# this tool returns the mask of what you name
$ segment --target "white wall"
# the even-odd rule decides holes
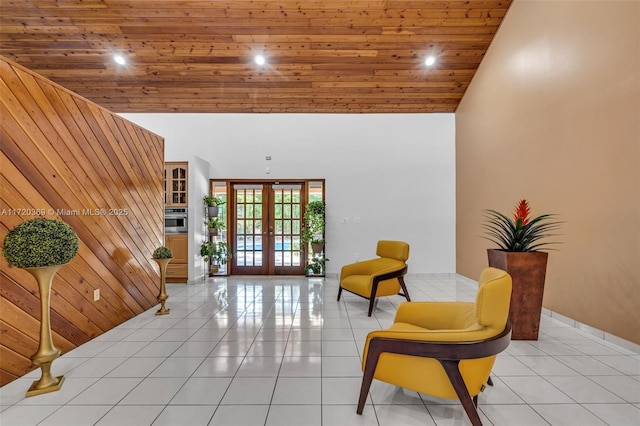
[[[208,232],[205,228],[204,224],[205,218],[205,210],[202,202],[202,198],[209,193],[209,174],[210,164],[205,160],[195,155],[188,157],[184,157],[188,163],[189,190],[189,228],[188,259],[190,259],[188,267],[188,282],[194,282],[199,281],[204,279],[206,271],[205,264],[201,256],[199,255],[201,243],[208,238]]]
[[[122,114],[128,119],[164,137],[166,161],[189,161],[195,154],[210,164],[210,177],[215,178],[258,178],[263,179],[326,178],[327,226],[327,273],[338,273],[342,265],[353,261],[356,252],[363,259],[375,256],[375,244],[378,239],[402,239],[410,243],[409,273],[455,273],[455,114],[382,114],[360,115],[306,114]],[[265,161],[265,155],[271,155],[272,161]],[[360,223],[353,223],[354,217],[360,217]],[[191,200],[196,201],[200,198],[190,194]],[[267,166],[271,169],[270,175],[264,172]],[[342,223],[345,216],[350,223]]]

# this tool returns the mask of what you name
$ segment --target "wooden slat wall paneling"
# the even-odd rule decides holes
[[[0,383],[8,383],[18,378],[24,374],[20,369],[19,366],[24,363],[24,359],[18,354],[3,346],[0,346]]]
[[[163,198],[164,142],[162,138],[125,120],[12,62],[0,57],[0,116],[0,242],[15,225],[37,216],[58,218],[70,224],[80,238],[79,254],[55,276],[51,296],[51,319],[54,342],[63,352],[67,352],[157,304],[160,280],[156,265],[150,258],[154,249],[164,243]],[[0,387],[34,369],[29,357],[37,350],[40,316],[38,287],[32,276],[21,269],[11,267],[0,257]],[[93,302],[93,289],[100,289],[101,300]]]
[[[102,298],[106,300],[118,300],[118,308],[113,308],[110,304],[100,305],[109,309],[108,315],[112,320],[113,324],[118,324],[127,318],[131,317],[140,306],[130,297],[129,293],[123,293],[124,299],[119,299],[114,291],[121,286],[96,258],[94,254],[89,251],[86,245],[80,245],[78,255],[69,267],[73,267],[84,280],[100,284]],[[10,206],[26,206],[30,204],[27,200],[31,200],[31,205],[44,206],[49,205],[46,201],[29,183],[26,179],[2,153],[0,158],[3,187],[3,200]],[[85,289],[86,297],[92,302],[93,294],[89,289]],[[17,218],[11,228],[23,220]],[[124,307],[128,307],[126,315],[122,312]]]
[[[94,200],[82,199],[78,199],[78,206],[90,206],[90,208],[113,208],[113,206],[118,206],[123,205],[120,201],[115,198],[109,197],[109,195],[113,195],[109,191],[105,191],[100,198],[96,201],[94,196]],[[86,139],[82,140],[84,146],[91,148],[92,146],[96,146],[95,139],[101,139],[104,134],[100,131],[93,128],[93,132],[85,135]],[[114,217],[115,220],[111,221],[111,223],[114,227],[114,231],[119,235],[126,231],[122,228],[123,223],[127,223],[128,215]],[[89,127],[93,127],[97,126],[96,121],[100,119],[100,117],[96,117],[95,112],[85,111],[84,117],[92,117],[95,119],[87,120],[87,124]],[[40,127],[49,125],[49,120],[42,120],[42,116],[37,116],[38,124]],[[58,109],[52,107],[52,109],[42,111],[48,116],[50,116],[58,113]],[[34,93],[37,93],[38,87],[29,86],[28,88]],[[85,102],[80,102],[77,106],[82,107],[89,106]],[[65,115],[58,115],[60,121],[65,122]],[[134,273],[138,271],[138,267],[144,269],[143,265],[136,265]],[[114,182],[115,186],[109,186],[109,188],[117,189],[118,185],[118,182]],[[61,154],[61,161],[69,161],[65,154],[64,158]],[[136,278],[145,283],[144,276],[140,276]],[[125,252],[119,251],[117,255],[123,255],[128,257]],[[64,97],[70,95],[65,92],[59,94]],[[54,98],[53,94],[50,96],[46,96],[45,100]],[[121,145],[120,149],[126,149],[128,145]],[[144,169],[134,168],[132,170],[142,170],[144,173]],[[145,220],[147,216],[141,215],[142,219]],[[101,143],[103,147],[107,146],[108,144]],[[57,153],[51,152],[51,157]],[[145,240],[141,234],[141,241]],[[112,143],[118,146],[115,140]],[[130,152],[125,152],[126,155],[130,155]],[[91,204],[91,200],[95,202],[95,204]],[[131,205],[131,203],[125,203],[125,205]],[[131,187],[131,185],[128,185],[124,188]],[[126,156],[120,159],[125,160]],[[140,240],[133,240],[134,243]],[[125,183],[130,183],[127,179]],[[136,185],[136,189],[141,187]],[[145,272],[154,272],[148,270]],[[83,121],[81,118],[79,122]],[[83,154],[75,153],[79,155]],[[54,147],[59,149],[59,147]]]
[[[71,163],[71,159],[69,153],[63,157],[59,152],[64,152],[63,138],[55,138],[53,132],[46,135],[34,134],[28,136],[36,141],[48,137],[57,144],[40,146],[40,150],[45,158],[38,158],[34,152],[23,152],[27,156],[31,156],[33,164],[45,164],[40,168],[52,170],[44,176],[50,184],[48,188],[53,189],[58,187],[58,194],[50,193],[50,199],[55,199],[56,195],[60,195],[58,201],[52,205],[57,209],[63,209],[80,210],[84,208],[96,209],[105,208],[122,204],[110,204],[110,200],[105,199],[101,195],[109,193],[108,189],[123,185],[107,186],[103,193],[93,193],[94,198],[98,198],[97,202],[88,198],[86,193],[81,190],[82,186],[73,175],[68,167],[63,167],[58,170],[55,165]],[[124,242],[120,241],[111,244],[103,244],[103,247],[98,247],[99,243],[92,244],[88,243],[95,250],[101,250],[103,254],[103,261],[108,262],[110,257],[118,256],[127,260],[130,256],[121,248]],[[107,224],[114,236],[124,235],[125,231],[121,228],[118,220],[121,216],[114,216],[115,220],[110,220]],[[140,282],[144,282],[144,276],[137,276],[136,271],[129,262],[118,262],[124,266],[123,273],[130,275]],[[40,127],[48,125],[48,120],[42,120],[42,114],[36,117]],[[54,179],[68,178],[67,185],[58,186]],[[89,217],[89,221],[97,224],[101,222],[100,217]],[[68,217],[68,223],[77,222],[77,217]],[[55,114],[55,110],[42,111],[46,114]],[[91,146],[91,140],[84,140],[84,144]],[[138,302],[144,304],[143,297]],[[31,88],[37,91],[37,86]],[[21,119],[28,119],[25,115]],[[147,297],[153,297],[150,293]],[[23,77],[23,80],[29,80]]]
[[[87,326],[88,321],[86,317],[79,318],[78,310],[74,308],[61,297],[60,293],[52,289],[51,296],[52,306],[63,306],[62,310],[51,310],[51,322],[52,328],[60,339],[60,349],[68,351],[76,346],[89,340],[88,335],[75,325],[84,326],[87,330],[95,329],[95,326]],[[6,294],[5,301],[11,303],[17,308],[29,313],[39,320],[39,297],[37,288],[26,288],[17,283],[27,283],[31,277],[16,268],[7,268],[15,271],[13,277],[2,277],[1,283]],[[37,339],[39,329],[34,327],[29,329],[30,333],[34,333],[33,337]],[[57,281],[58,287],[64,287],[62,280]],[[20,323],[15,323],[15,328],[24,326]],[[58,312],[63,311],[64,317]],[[36,321],[36,326],[40,323]]]
[[[3,143],[3,150],[22,172],[28,169],[30,165],[37,165],[37,169],[40,173],[33,171],[25,173],[44,198],[51,201],[50,206],[56,211],[75,211],[87,208],[93,211],[101,205],[90,203],[84,195],[84,187],[74,180],[68,182],[66,178],[72,173],[68,166],[60,166],[70,159],[63,160],[58,154],[54,146],[46,145],[42,151],[38,150],[24,151],[26,144],[16,145],[8,145]],[[96,230],[100,232],[110,231],[114,240],[119,236],[119,230],[113,230],[113,220],[105,221],[103,216],[83,216],[83,220],[78,220],[78,216],[70,215],[65,215],[64,219],[80,234],[84,234],[84,242],[88,244],[96,254],[101,255],[103,262],[112,262],[111,256],[118,246],[116,242],[106,239],[100,241],[96,239],[91,230]],[[8,139],[19,140],[23,139],[46,140],[43,134],[25,135],[19,133],[20,128],[16,125],[11,127],[11,123],[4,123],[9,133]],[[120,281],[126,280],[126,271],[115,271]],[[134,297],[139,296],[138,302],[144,304],[144,298],[139,295],[139,289],[135,289]],[[1,112],[4,116],[9,116],[9,111],[3,108]],[[18,119],[26,119],[19,115]]]

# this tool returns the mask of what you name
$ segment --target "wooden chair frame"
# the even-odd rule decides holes
[[[376,298],[377,289],[380,282],[397,277],[403,292],[397,294],[406,298],[407,301],[411,301],[403,276],[407,274],[408,267],[405,265],[402,269],[388,273],[375,276],[373,279],[371,296],[367,297],[353,292],[345,288],[344,290],[369,300],[368,316],[371,317]],[[337,301],[340,301],[342,290],[343,292],[343,288],[341,285],[338,292]]]
[[[436,342],[379,338],[374,338],[370,341],[357,410],[357,414],[362,414],[380,355],[386,353],[402,354],[436,359],[441,363],[463,407],[473,426],[482,426],[477,410],[477,396],[471,397],[459,370],[458,365],[461,360],[482,358],[498,354],[508,347],[511,339],[511,326],[509,322],[503,332],[497,336],[486,340],[466,342]]]

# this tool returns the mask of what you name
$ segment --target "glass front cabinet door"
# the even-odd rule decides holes
[[[188,207],[188,172],[187,163],[173,163],[167,162],[165,165],[164,176],[165,180],[164,184],[165,194],[165,206],[172,207]]]

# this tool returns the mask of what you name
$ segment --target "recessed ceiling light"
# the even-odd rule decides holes
[[[116,54],[116,55],[113,56],[113,59],[117,64],[122,65],[126,64],[126,62],[125,58],[121,55]]]
[[[254,59],[255,63],[259,65],[264,65],[266,61],[264,56],[260,55],[256,55]]]
[[[436,60],[437,59],[433,56],[428,56],[425,61],[425,65],[427,66],[431,66],[435,64]]]

